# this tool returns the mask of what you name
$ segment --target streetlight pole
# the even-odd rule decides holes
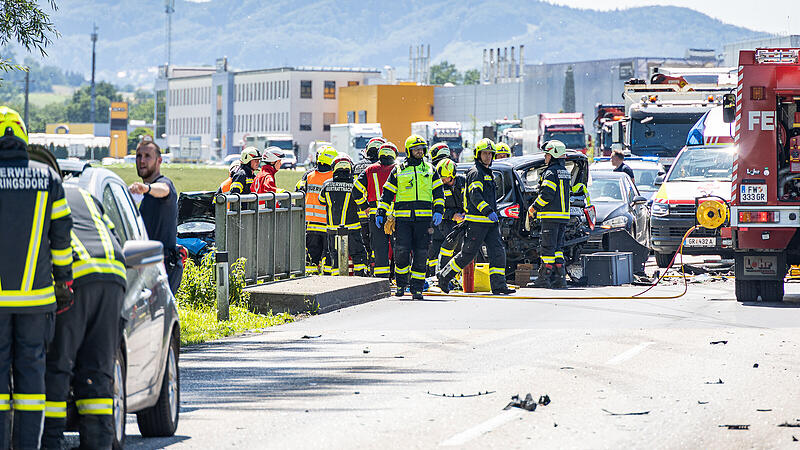
[[[24,108],[24,122],[27,127],[30,127],[29,118],[29,94],[30,70],[29,66],[25,72],[25,85]]]
[[[92,64],[91,87],[91,105],[90,122],[95,124],[96,112],[96,102],[95,79],[96,57],[96,43],[98,36],[97,32],[98,28],[94,23],[93,25],[93,32],[91,33],[92,47]]]

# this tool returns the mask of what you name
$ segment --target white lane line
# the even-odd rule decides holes
[[[519,417],[525,410],[517,408],[513,408],[505,411],[486,421],[463,432],[457,434],[442,442],[440,446],[458,446],[463,445],[472,440],[503,425],[504,424]]]
[[[632,358],[642,351],[647,347],[655,343],[653,342],[644,342],[610,359],[605,363],[608,365],[615,365],[625,361]]]

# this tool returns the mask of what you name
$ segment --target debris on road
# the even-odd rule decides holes
[[[312,339],[319,338],[322,336],[320,335],[305,335],[301,337],[303,338],[301,339]]]
[[[783,423],[778,425],[778,427],[787,427],[800,428],[800,423],[793,423],[785,422]]]
[[[714,341],[710,342],[710,345],[722,344],[725,345],[729,342],[726,340],[721,340],[719,341]]]
[[[649,414],[650,411],[635,412],[621,413],[615,413],[604,409],[601,410],[612,416],[628,416],[641,415],[645,415]]]
[[[563,366],[565,367],[560,367],[560,370],[574,370],[574,367],[568,366]]]
[[[717,379],[719,380],[715,382],[710,382],[708,381],[704,383],[706,384],[724,384],[724,383],[721,379]]]
[[[792,439],[794,442],[798,442],[798,439],[793,435],[792,434]]]
[[[691,282],[694,283],[706,283],[713,280],[713,279],[709,274],[705,273],[703,274],[697,275],[693,277],[692,276]]]
[[[757,412],[768,412],[772,411],[772,409],[756,409]]]
[[[438,397],[455,398],[463,398],[474,397],[492,394],[497,391],[488,391],[483,392],[479,392],[474,394],[448,394],[444,393],[440,394],[427,391],[426,394]]]
[[[688,275],[698,275],[707,274],[708,272],[709,271],[704,268],[696,265],[688,264],[683,264],[682,268],[684,272]]]
[[[538,402],[534,401],[532,396],[529,392],[522,401],[518,395],[514,395],[511,402],[503,410],[507,410],[513,407],[524,409],[530,411],[535,411],[537,406],[538,405],[547,406],[551,401],[548,395],[540,396]]]
[[[704,405],[710,403],[707,401],[698,401],[697,403],[701,405]]]
[[[365,348],[364,350],[363,348],[363,353],[366,354],[370,353],[370,349],[369,348]]]
[[[720,428],[727,428],[733,430],[749,430],[749,424],[745,425],[725,424],[727,425],[719,425]]]
[[[757,364],[756,362],[753,366],[753,368],[758,368],[759,366],[758,362]]]

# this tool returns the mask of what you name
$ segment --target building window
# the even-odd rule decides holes
[[[336,97],[336,85],[335,81],[324,81],[324,99],[335,99]]]
[[[166,90],[160,90],[156,92],[155,111],[155,117],[156,127],[155,134],[156,138],[160,138],[167,133],[166,126]]]
[[[360,110],[358,113],[358,122],[361,123],[367,123],[367,111],[365,110]]]
[[[299,131],[312,131],[312,113],[300,113],[299,118]]]
[[[323,113],[323,131],[330,131],[330,125],[334,123],[335,123],[336,118],[336,114],[334,113]]]
[[[355,111],[349,111],[345,114],[347,114],[347,123],[355,123]]]
[[[300,98],[307,99],[312,99],[312,80],[301,80],[300,85]]]
[[[358,86],[359,84],[359,82],[357,81],[348,81],[348,86]]]

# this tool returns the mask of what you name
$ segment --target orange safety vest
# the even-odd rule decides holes
[[[326,206],[322,205],[319,200],[319,194],[324,183],[332,178],[334,171],[323,172],[319,172],[315,170],[308,175],[306,179],[305,212],[305,217],[307,224],[307,231],[313,231],[326,232],[327,228],[327,213]]]

